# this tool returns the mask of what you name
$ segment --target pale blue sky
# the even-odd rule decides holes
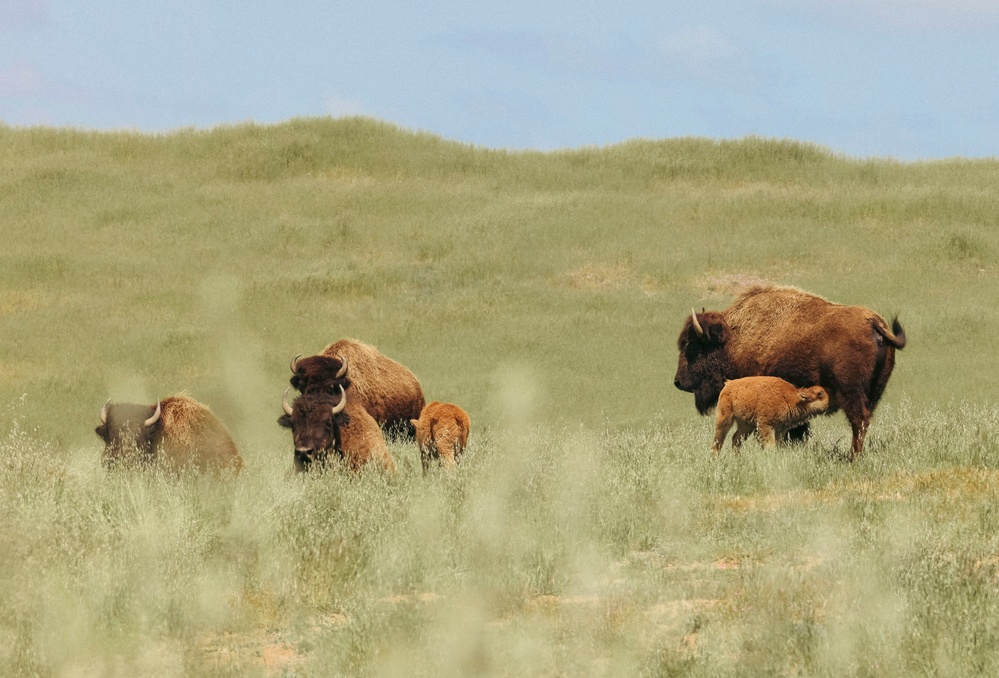
[[[274,123],[294,117],[361,114],[481,146],[544,149],[606,145],[632,138],[765,136],[814,142],[844,154],[905,159],[999,156],[999,0],[703,0],[696,2],[509,0],[487,3],[434,0],[422,3],[175,0],[171,2],[106,0],[0,0],[0,121],[12,126],[41,125],[157,131],[243,122]]]

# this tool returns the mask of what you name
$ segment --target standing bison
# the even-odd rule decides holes
[[[351,401],[359,404],[383,427],[391,431],[406,431],[411,437],[410,420],[418,417],[425,404],[424,394],[417,378],[408,368],[382,354],[374,347],[352,339],[342,339],[329,345],[318,355],[291,360],[291,385],[305,395],[320,392],[332,394],[341,386],[349,391]]]
[[[695,394],[695,407],[704,415],[716,404],[726,380],[749,376],[777,376],[799,387],[819,384],[829,393],[830,411],[843,410],[852,428],[851,461],[861,454],[866,433],[874,410],[883,394],[895,363],[895,351],[906,346],[905,333],[896,318],[890,327],[880,315],[864,307],[835,304],[815,295],[790,287],[765,286],[747,289],[725,311],[693,312],[686,320],[678,340],[679,360],[674,382],[677,388]]]
[[[727,381],[720,394],[717,405],[716,428],[712,450],[716,456],[723,447],[725,439],[733,424],[738,427],[731,441],[733,449],[738,453],[745,438],[755,429],[763,448],[775,447],[778,439],[791,429],[805,423],[812,417],[827,410],[829,405],[828,395],[821,386],[799,388],[778,377],[756,376]]]
[[[102,464],[109,469],[122,465],[140,466],[158,464],[174,472],[189,469],[201,471],[239,471],[244,464],[225,425],[215,417],[208,407],[187,396],[174,396],[162,399],[154,405],[148,405],[106,402],[100,412],[101,425],[96,428],[96,433],[104,440],[105,446],[102,456]]]
[[[470,426],[470,419],[466,411],[457,405],[434,401],[424,406],[419,419],[411,420],[416,432],[416,441],[421,453],[421,458],[424,474],[426,474],[433,459],[439,459],[441,465],[447,469],[455,469],[467,442]]]
[[[310,470],[313,466],[322,467],[328,462],[331,454],[335,455],[353,471],[358,471],[370,461],[374,461],[388,471],[395,471],[395,464],[388,451],[382,431],[376,422],[359,403],[351,400],[342,386],[338,386],[339,395],[317,392],[302,395],[295,400],[294,405],[289,404],[286,389],[282,402],[285,414],[278,419],[279,425],[292,430],[295,452],[295,469],[301,472]]]

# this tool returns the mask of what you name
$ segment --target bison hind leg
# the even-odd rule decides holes
[[[712,449],[712,454],[717,455],[724,445],[725,440],[733,424],[733,419],[730,415],[726,416],[723,408],[719,407],[718,414],[716,420],[716,427]],[[733,446],[735,446],[735,436],[733,439]]]

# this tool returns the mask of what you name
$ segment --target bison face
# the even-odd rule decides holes
[[[340,386],[338,397],[322,393],[303,395],[297,398],[293,406],[288,403],[286,389],[283,400],[284,414],[278,420],[279,425],[292,430],[295,449],[295,467],[298,472],[308,471],[315,464],[321,466],[325,464],[330,451],[340,449],[339,433],[340,427],[349,424],[349,419],[344,410],[347,400],[345,391]]]
[[[347,374],[347,361],[338,357],[331,357],[323,355],[316,355],[301,359],[297,356],[291,363],[292,378],[290,380],[291,386],[303,394],[324,393],[336,396],[338,387],[347,388],[350,384]]]
[[[108,470],[123,465],[145,465],[153,463],[156,458],[156,452],[162,433],[161,407],[159,402],[154,406],[120,403],[111,405],[109,399],[100,412],[101,424],[94,430],[106,445],[102,455],[102,463]]]
[[[706,414],[715,404],[727,378],[735,376],[730,370],[726,351],[730,330],[722,314],[715,312],[704,312],[697,314],[693,312],[687,319],[678,339],[679,359],[674,384],[679,390],[695,393],[695,405],[699,413]]]

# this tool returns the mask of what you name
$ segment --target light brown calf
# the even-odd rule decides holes
[[[462,408],[453,404],[433,401],[422,409],[419,419],[410,420],[416,431],[416,440],[421,452],[421,460],[425,475],[433,458],[437,458],[442,466],[448,469],[455,469],[466,444],[470,427],[470,418]]]
[[[737,452],[746,437],[755,429],[762,445],[766,448],[775,447],[778,439],[789,430],[804,423],[813,416],[829,409],[829,396],[821,386],[798,388],[784,380],[776,377],[758,376],[730,380],[726,382],[718,398],[715,435],[712,452],[718,454],[734,422],[738,428],[732,438],[732,446]]]

